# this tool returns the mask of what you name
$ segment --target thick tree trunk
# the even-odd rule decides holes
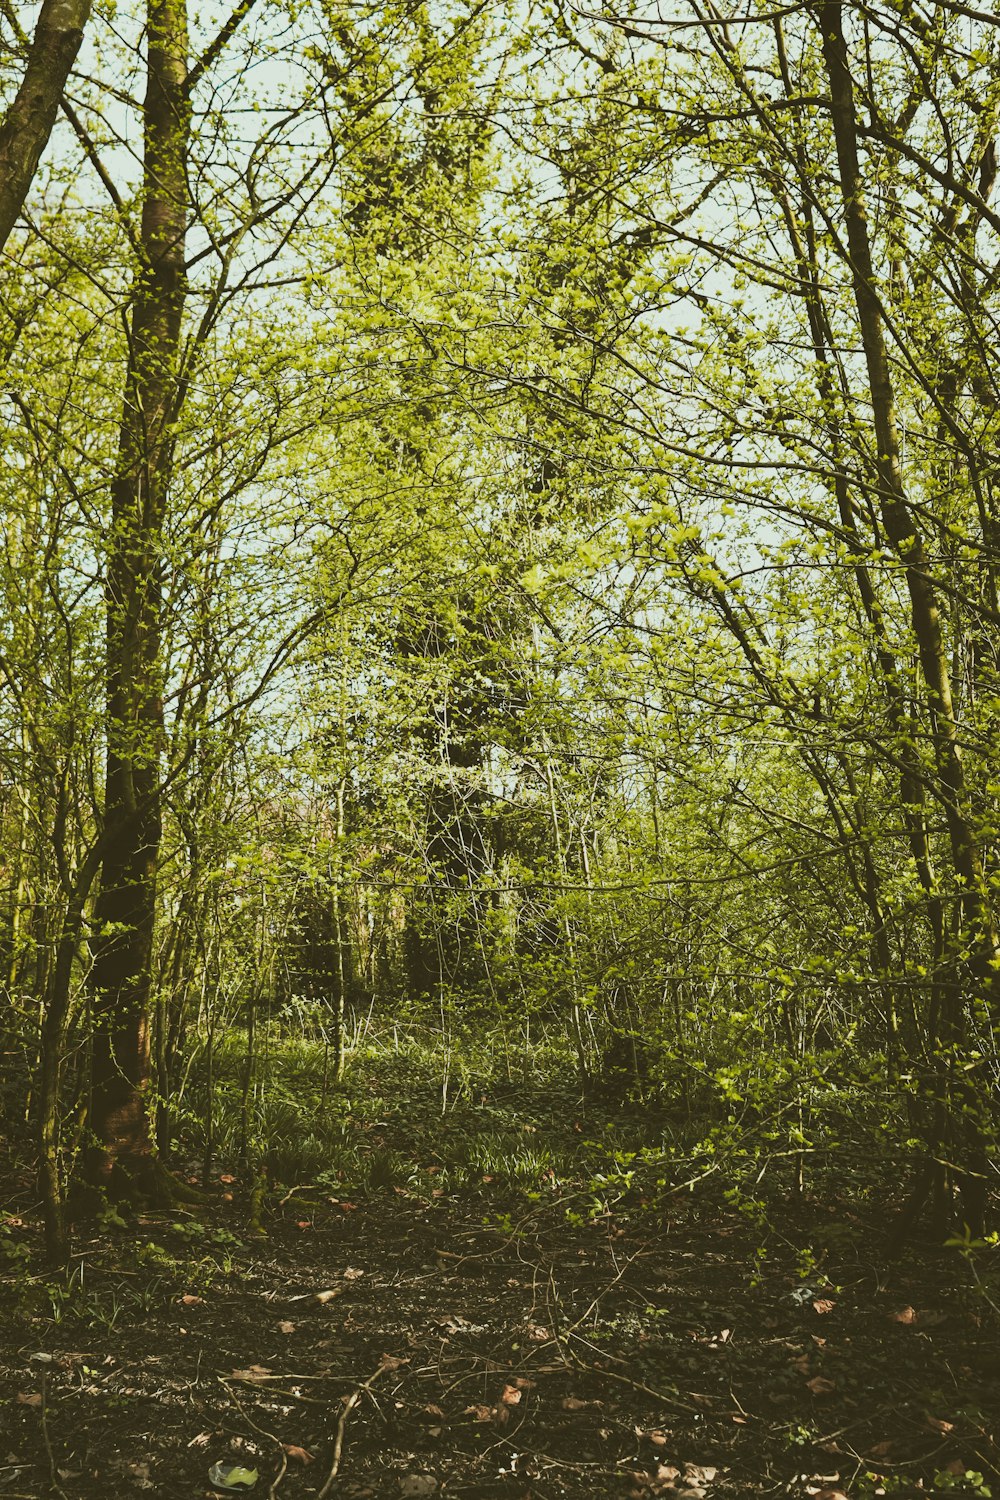
[[[52,130],[69,73],[77,57],[91,8],[91,0],[43,0],[21,84],[0,126],[0,250],[4,247],[22,208]]]
[[[186,160],[189,131],[185,0],[151,0],[148,27],[148,79],[145,106],[145,166],[140,265],[133,300],[130,355],[115,477],[106,574],[107,654],[106,849],[95,915],[92,1125],[96,1140],[90,1175],[108,1184],[117,1176],[153,1181],[153,1160],[145,1100],[151,1072],[149,1012],[157,869],[161,829],[161,763],[163,728],[161,674],[163,523],[171,469],[177,397],[177,364],[185,290]]]

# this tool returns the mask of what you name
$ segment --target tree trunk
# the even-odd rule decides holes
[[[157,869],[161,831],[161,762],[163,727],[161,674],[163,523],[172,462],[178,388],[177,363],[185,292],[186,160],[189,131],[185,0],[151,0],[148,25],[148,75],[144,122],[144,195],[141,231],[141,261],[134,290],[129,361],[112,504],[105,591],[107,617],[105,826],[107,842],[95,915],[94,963],[95,1017],[92,1124],[96,1139],[90,1175],[108,1185],[119,1175],[140,1183],[153,1180],[152,1150],[145,1104],[151,1069],[149,1014]]]
[[[897,414],[879,296],[876,290],[859,155],[854,91],[840,0],[826,0],[817,8],[830,96],[852,281],[873,412],[880,511],[886,535],[904,566],[911,620],[930,713],[938,795],[944,807],[953,866],[961,894],[962,944],[970,954],[969,975],[972,1005],[994,1010],[995,964],[1000,944],[987,893],[980,850],[969,810],[948,657],[931,563],[904,485]],[[931,1043],[939,1062],[936,1080],[941,1116],[929,1149],[935,1159],[961,1160],[954,1174],[962,1193],[966,1223],[973,1232],[981,1230],[986,1188],[988,1102],[980,1068],[969,1072],[966,999],[957,985],[951,985]]]
[[[0,126],[0,251],[5,245],[21,211],[52,130],[69,73],[77,57],[91,9],[91,0],[43,0],[21,85]]]

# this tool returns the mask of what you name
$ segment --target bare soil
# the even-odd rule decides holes
[[[973,1471],[1000,1496],[1000,1325],[982,1268],[953,1250],[912,1249],[890,1268],[865,1255],[879,1231],[836,1205],[777,1208],[765,1229],[705,1195],[680,1194],[658,1213],[619,1219],[574,1217],[556,1194],[501,1204],[486,1195],[435,1199],[390,1189],[355,1204],[293,1196],[273,1210],[266,1240],[248,1241],[241,1204],[223,1201],[196,1215],[147,1215],[127,1227],[82,1231],[68,1282],[39,1270],[39,1228],[31,1214],[8,1215],[0,1351],[0,1496],[92,1500],[149,1494],[183,1500],[213,1494],[208,1470],[219,1462],[256,1470],[255,1498],[508,1497],[514,1500],[626,1497],[838,1496],[977,1494]]]

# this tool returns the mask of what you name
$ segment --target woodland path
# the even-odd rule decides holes
[[[239,1207],[225,1204],[195,1219],[147,1217],[132,1231],[82,1240],[68,1291],[15,1267],[4,1279],[4,1332],[0,1356],[0,1496],[92,1500],[147,1494],[178,1500],[211,1494],[207,1472],[217,1461],[258,1470],[254,1497],[510,1497],[514,1500],[672,1496],[695,1500],[757,1495],[976,1494],[959,1472],[978,1471],[987,1487],[1000,1470],[1000,1356],[996,1318],[970,1276],[955,1275],[955,1252],[914,1252],[890,1270],[866,1261],[855,1247],[871,1230],[846,1214],[804,1205],[767,1231],[704,1197],[679,1196],[658,1220],[567,1222],[565,1208],[544,1199],[505,1214],[495,1202],[420,1198],[391,1190],[359,1204],[285,1202],[260,1244],[241,1242]],[[11,1222],[11,1244],[35,1235],[31,1222]]]

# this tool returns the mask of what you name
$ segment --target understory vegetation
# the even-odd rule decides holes
[[[111,1341],[160,1324],[188,1385],[156,1387],[178,1421],[155,1463],[132,1450],[118,1479],[170,1495],[205,1481],[198,1444],[238,1428],[261,1456],[260,1488],[490,1494],[754,1492],[823,1494],[989,1493],[996,1459],[1000,1083],[1000,212],[1000,23],[965,0],[680,0],[621,8],[599,0],[238,0],[231,12],[174,0],[44,0],[0,7],[0,1254],[21,1348],[92,1321]],[[87,1413],[106,1389],[69,1338],[3,1365],[19,1427],[0,1493],[106,1494]],[[301,1335],[302,1382],[251,1347],[271,1302],[346,1289],[348,1264],[372,1295],[359,1322],[305,1330],[291,1302],[267,1334]],[[458,1256],[490,1304],[480,1319],[458,1292],[423,1316],[422,1297]],[[439,1430],[472,1413],[451,1461],[417,1467],[414,1420]],[[193,1433],[177,1412],[200,1401],[202,1356],[230,1392]],[[288,1418],[308,1408],[327,1474],[306,1474]],[[364,1416],[366,1472],[340,1476],[350,1426]],[[241,1351],[224,1345],[224,1303],[239,1317]],[[865,1362],[888,1392],[881,1406],[864,1395]],[[533,1421],[560,1411],[555,1452]],[[133,1450],[144,1428],[121,1387]]]

